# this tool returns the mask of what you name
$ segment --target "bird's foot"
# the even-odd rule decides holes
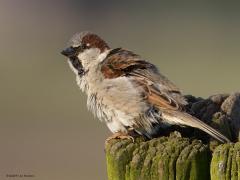
[[[117,132],[115,133],[109,137],[105,140],[105,145],[107,145],[110,140],[115,139],[128,139],[132,141],[133,143],[135,141],[134,137],[127,133]]]

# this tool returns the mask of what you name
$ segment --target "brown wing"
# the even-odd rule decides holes
[[[101,69],[102,72],[105,77],[110,79],[115,78],[122,76],[129,76],[136,84],[144,89],[144,96],[149,103],[161,109],[171,109],[173,110],[182,109],[186,103],[178,88],[171,82],[167,78],[160,74],[156,67],[152,64],[142,59],[137,55],[129,51],[119,48],[111,51],[110,53],[103,62]]]
[[[110,79],[118,77],[124,75],[128,74],[130,72],[135,69],[142,69],[149,65],[149,63],[148,63],[143,60],[141,60],[139,56],[135,54],[130,51],[124,50],[120,48],[119,48],[112,50],[110,53],[103,62],[102,65],[101,70],[105,77]]]

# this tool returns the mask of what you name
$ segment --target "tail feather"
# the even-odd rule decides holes
[[[175,124],[179,124],[189,126],[200,129],[201,130],[207,133],[216,139],[223,143],[230,142],[230,140],[222,134],[205,123],[195,117],[194,117],[189,114],[183,112],[177,111],[164,111],[162,114],[163,119],[168,121],[170,123]]]

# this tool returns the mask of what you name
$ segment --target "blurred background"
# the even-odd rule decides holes
[[[0,119],[0,179],[5,179],[7,174],[33,174],[39,180],[107,179],[104,148],[104,141],[110,133],[104,124],[93,117],[86,107],[86,96],[80,92],[75,82],[75,76],[69,68],[64,57],[60,53],[71,36],[78,31],[89,30],[98,34],[102,37],[113,47],[123,47],[136,52],[157,65],[161,71],[180,87],[185,94],[206,97],[213,94],[238,91],[240,87],[239,79],[240,75],[240,4],[236,1],[203,1],[199,2],[147,1],[122,1],[62,0],[54,1],[40,0],[0,0]]]

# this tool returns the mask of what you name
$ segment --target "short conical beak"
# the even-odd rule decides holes
[[[69,47],[65,49],[60,53],[65,56],[70,57],[74,56],[76,53],[75,49],[71,47]]]

